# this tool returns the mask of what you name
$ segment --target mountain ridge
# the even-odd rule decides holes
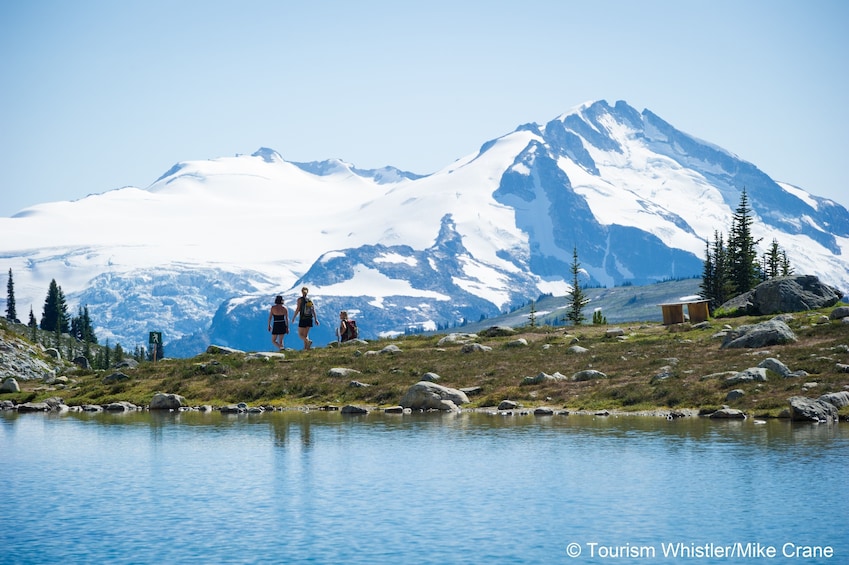
[[[774,238],[785,248],[797,272],[815,274],[836,287],[849,288],[849,212],[839,204],[776,181],[751,164],[717,146],[680,131],[645,108],[641,113],[621,100],[612,106],[602,100],[580,105],[544,124],[526,124],[481,145],[479,150],[426,176],[389,167],[365,170],[336,159],[306,163],[289,162],[271,148],[261,148],[250,155],[177,163],[146,189],[127,187],[74,201],[42,204],[0,220],[0,252],[14,272],[19,311],[29,302],[35,311],[51,277],[62,286],[71,304],[88,304],[98,335],[128,347],[146,340],[147,331],[163,331],[172,355],[193,354],[205,339],[244,349],[266,348],[265,317],[274,294],[283,294],[291,305],[301,284],[311,287],[324,322],[334,321],[337,310],[353,311],[372,335],[390,335],[411,328],[434,328],[496,315],[541,294],[565,294],[570,286],[569,267],[574,247],[592,286],[636,285],[700,275],[706,244],[716,232],[726,232],[745,186],[763,247]],[[333,323],[314,329],[318,342],[332,340]]]

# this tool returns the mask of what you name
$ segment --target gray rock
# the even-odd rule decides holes
[[[400,405],[406,408],[425,410],[435,409],[438,410],[452,410],[450,406],[442,401],[448,401],[452,403],[455,409],[459,405],[465,404],[469,402],[467,395],[462,391],[426,381],[420,381],[409,388],[400,402]]]
[[[396,345],[392,344],[391,344],[385,347],[379,351],[379,353],[384,354],[396,354],[401,353],[402,350]]]
[[[611,328],[606,330],[604,336],[607,338],[617,337],[624,336],[626,332],[621,328],[617,327],[615,328]]]
[[[497,409],[502,411],[511,410],[517,409],[519,405],[517,402],[509,400],[502,400],[499,404]]]
[[[740,410],[726,407],[724,407],[710,414],[710,418],[717,419],[745,419],[746,417],[745,413]]]
[[[338,367],[332,368],[327,372],[330,377],[342,377],[342,378],[357,374],[361,374],[362,373],[358,370],[350,368],[343,368]]]
[[[0,393],[17,393],[21,391],[20,386],[16,379],[12,377],[5,379],[0,387]]]
[[[731,385],[752,382],[766,382],[767,378],[766,369],[762,367],[755,367],[741,371],[730,377],[726,378],[725,383],[727,385]]]
[[[795,421],[803,421],[826,422],[836,418],[838,410],[836,406],[828,402],[824,402],[818,399],[813,399],[800,396],[794,396],[789,399],[791,419]]]
[[[834,309],[829,315],[830,319],[835,320],[844,318],[849,317],[849,306],[841,306]]]
[[[790,376],[792,373],[790,369],[783,363],[777,359],[771,357],[765,359],[758,364],[758,367],[767,369],[772,371],[776,373],[785,378]]]
[[[135,411],[139,410],[139,407],[129,402],[125,401],[116,402],[110,403],[103,407],[105,411],[110,412],[120,412]]]
[[[342,407],[340,412],[341,414],[356,415],[368,414],[368,410],[365,408],[352,405],[346,405]]]
[[[575,345],[571,345],[567,350],[569,353],[580,354],[586,353],[590,350],[581,346]]]
[[[741,398],[745,395],[744,391],[740,389],[735,389],[728,392],[726,396],[726,401],[732,401],[737,400]]]
[[[47,348],[44,353],[48,356],[53,358],[57,360],[61,360],[62,358],[61,353],[55,348]]]
[[[45,402],[25,402],[27,403],[18,404],[15,409],[19,412],[46,412],[50,410],[50,406]]]
[[[245,352],[240,350],[224,346],[216,345],[212,344],[207,347],[206,353],[211,354],[223,354],[227,355],[236,354],[244,354]]]
[[[174,410],[186,406],[186,399],[180,395],[168,393],[156,393],[151,400],[149,407],[150,410]]]
[[[596,370],[588,369],[590,370],[585,370],[574,373],[571,378],[574,381],[583,381],[599,379],[606,379],[607,375],[604,373]]]
[[[452,333],[443,337],[437,342],[437,346],[440,347],[447,345],[458,344],[465,344],[475,340],[478,338],[477,334],[471,333]]]
[[[135,359],[131,358],[125,358],[118,362],[113,366],[117,369],[124,368],[128,368],[132,369],[137,368],[139,363]]]
[[[522,380],[521,385],[527,385],[540,384],[546,382],[550,382],[562,380],[566,380],[566,377],[558,372],[556,372],[552,375],[548,374],[544,372],[541,372],[535,376],[531,377],[526,377]]]
[[[539,407],[534,410],[533,413],[536,416],[547,416],[554,415],[554,410],[550,408],[544,407]]]
[[[846,406],[849,406],[849,392],[845,391],[840,392],[826,393],[818,398],[819,401],[826,402],[835,406],[838,410]]]
[[[796,336],[785,322],[773,319],[762,323],[741,326],[728,332],[723,341],[721,348],[757,348],[788,343],[797,341]]]
[[[732,299],[721,306],[723,310],[752,315],[766,315],[784,312],[795,312],[818,309],[832,306],[838,302],[842,296],[841,292],[835,288],[821,282],[815,275],[798,275],[794,276],[773,278],[762,283],[750,291]]]
[[[486,352],[492,351],[492,348],[490,346],[486,346],[476,343],[464,344],[461,350],[463,353]]]
[[[412,412],[409,408],[405,408],[399,405],[395,406],[388,407],[384,409],[384,413],[391,414],[404,414]]]
[[[480,335],[486,337],[497,337],[510,336],[515,334],[516,330],[508,326],[493,326],[489,328],[480,332]]]
[[[350,381],[348,386],[352,388],[366,388],[371,386],[370,384],[355,380],[351,380],[353,381]]]
[[[102,384],[113,384],[119,382],[125,381],[130,379],[129,376],[121,372],[116,372],[102,378]]]
[[[528,345],[527,339],[523,338],[518,338],[520,339],[513,340],[507,343],[506,344],[507,347],[524,347]]]
[[[91,368],[89,361],[85,356],[80,355],[74,358],[72,362],[76,365],[85,370],[90,370]]]
[[[652,384],[664,381],[675,376],[674,371],[672,367],[667,365],[661,368],[659,372],[651,377],[650,382]]]

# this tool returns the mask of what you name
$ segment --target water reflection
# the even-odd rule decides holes
[[[140,562],[153,555],[157,562],[257,562],[269,557],[272,562],[563,562],[566,542],[640,543],[689,542],[831,543],[849,557],[849,529],[841,520],[822,520],[823,508],[812,500],[828,500],[829,507],[842,508],[849,503],[844,471],[849,463],[849,424],[825,426],[774,420],[763,423],[686,418],[502,415],[479,413],[345,416],[337,412],[286,411],[236,415],[197,412],[20,414],[5,412],[0,417],[0,448],[6,456],[4,504],[0,506],[0,531],[13,532],[20,562],[36,562],[44,555],[52,562]],[[124,525],[117,536],[103,536],[117,524]],[[21,508],[38,508],[44,512],[21,512]]]

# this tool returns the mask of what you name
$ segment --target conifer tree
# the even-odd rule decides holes
[[[585,320],[583,313],[583,308],[589,302],[580,286],[579,276],[580,272],[580,264],[578,261],[577,247],[573,247],[573,261],[570,269],[572,276],[572,288],[568,295],[568,302],[569,308],[567,314],[567,319],[575,325],[581,325]]]
[[[16,303],[15,300],[13,276],[12,270],[10,267],[8,274],[7,292],[6,319],[12,322],[17,321]]]
[[[37,332],[38,324],[34,315],[32,308],[30,308],[28,325],[31,330],[31,340],[33,343],[37,343]]]
[[[760,281],[760,267],[756,247],[760,240],[755,240],[752,234],[752,225],[754,220],[752,216],[752,210],[749,204],[747,192],[744,188],[741,194],[740,203],[734,214],[728,242],[729,276],[735,295],[743,294],[756,286]]]
[[[50,284],[44,305],[40,328],[46,331],[56,331],[60,333],[69,333],[69,318],[64,294],[54,278]]]

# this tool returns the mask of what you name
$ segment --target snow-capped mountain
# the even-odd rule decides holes
[[[195,354],[211,342],[247,349],[266,349],[271,345],[265,322],[274,294],[282,294],[291,308],[302,284],[310,287],[322,324],[311,333],[318,344],[332,339],[339,309],[347,309],[357,318],[364,338],[400,332],[408,328],[434,329],[494,315],[545,293],[567,293],[573,246],[593,283],[609,286],[629,282],[635,284],[700,275],[706,246],[716,231],[726,234],[744,186],[753,210],[755,237],[762,238],[763,250],[775,238],[786,251],[797,273],[815,274],[840,289],[849,289],[849,211],[834,202],[771,179],[757,167],[720,148],[678,130],[649,111],[639,112],[624,102],[583,104],[543,125],[525,124],[433,174],[422,176],[394,169],[362,170],[338,160],[309,163],[288,162],[270,148],[249,155],[178,164],[145,189],[123,188],[73,201],[42,204],[0,220],[0,267],[13,269],[19,318],[27,317],[29,304],[39,318],[50,278],[62,286],[74,314],[77,305],[88,305],[98,336],[128,348],[146,344],[148,331],[163,331],[168,355]],[[290,335],[286,346],[299,347],[297,337]]]

